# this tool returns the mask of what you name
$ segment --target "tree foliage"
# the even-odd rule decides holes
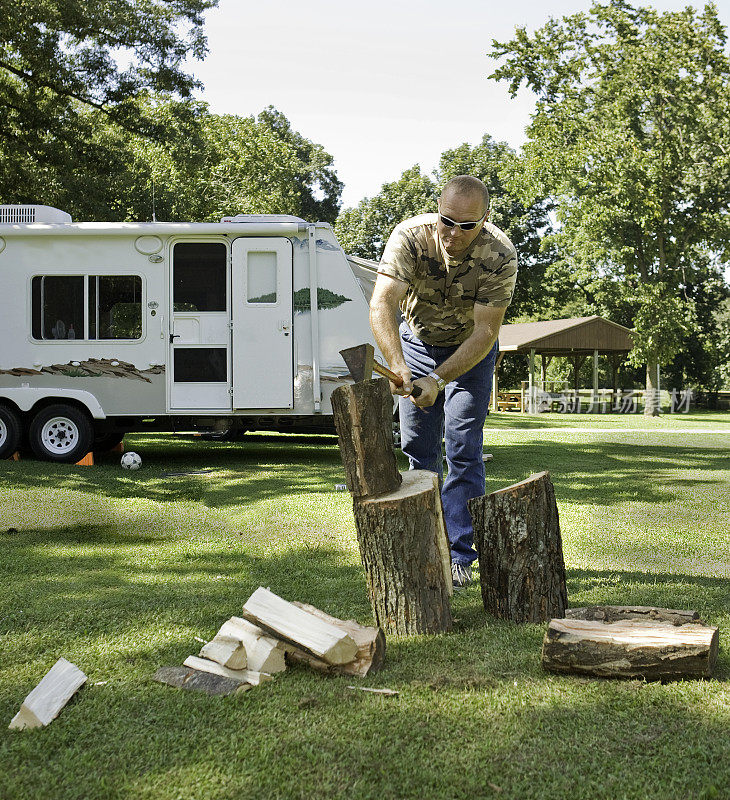
[[[104,3],[90,0],[0,0],[0,109],[4,115],[0,133],[0,196],[4,202],[28,202],[39,187],[71,178],[69,164],[76,166],[76,174],[99,172],[115,155],[91,144],[93,130],[98,124],[95,116],[89,116],[88,110],[124,129],[163,140],[168,133],[162,121],[150,112],[149,96],[188,98],[199,83],[182,69],[186,57],[201,58],[207,49],[202,29],[203,13],[216,4],[217,0],[118,0]],[[183,119],[188,110],[184,103],[174,107]]]
[[[522,27],[511,42],[493,42],[492,56],[505,59],[492,77],[508,81],[513,96],[524,82],[537,96],[536,110],[526,134],[525,158],[511,174],[508,185],[525,200],[546,195],[556,198],[560,228],[555,240],[563,257],[562,268],[572,290],[597,312],[602,307],[617,308],[638,322],[639,350],[649,358],[669,359],[695,331],[690,325],[700,296],[691,289],[719,276],[730,245],[730,72],[725,32],[711,3],[700,14],[692,8],[665,14],[649,8],[636,8],[624,0],[613,0],[559,21],[552,20],[531,35]],[[666,321],[656,314],[683,314]],[[647,377],[655,365],[647,365]]]
[[[346,252],[365,258],[380,260],[388,237],[398,223],[412,216],[436,211],[437,190],[434,181],[426,175],[422,174],[419,166],[415,165],[403,172],[398,180],[383,184],[379,193],[371,198],[364,198],[356,207],[343,210],[336,221],[335,231],[341,245]]]

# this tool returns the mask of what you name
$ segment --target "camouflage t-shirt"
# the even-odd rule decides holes
[[[493,224],[486,222],[467,252],[457,260],[443,250],[437,232],[437,214],[425,214],[404,221],[395,228],[387,243],[378,272],[408,283],[408,291],[400,306],[406,322],[416,337],[430,345],[449,346],[461,344],[473,332],[475,303],[496,307],[506,307],[511,303],[517,272],[516,250],[504,233]]]

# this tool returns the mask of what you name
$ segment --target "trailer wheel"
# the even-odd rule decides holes
[[[22,428],[20,420],[17,414],[10,408],[0,404],[0,460],[6,459],[13,455],[18,448],[22,434]]]
[[[91,420],[87,414],[75,407],[63,404],[55,404],[47,407],[38,412],[31,422],[30,431],[30,445],[36,456],[42,459],[59,463],[75,463],[82,459],[90,450],[93,442],[93,428]]]

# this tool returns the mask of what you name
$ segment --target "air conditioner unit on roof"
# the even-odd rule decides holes
[[[43,205],[31,204],[33,205],[0,205],[0,224],[19,224],[40,223],[63,224],[72,222],[71,216],[67,213],[55,208]]]

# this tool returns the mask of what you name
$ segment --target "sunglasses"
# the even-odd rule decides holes
[[[445,216],[439,212],[439,217],[442,224],[448,228],[457,227],[463,231],[469,231],[473,230],[481,223],[485,220],[488,214],[488,210],[481,219],[475,221],[463,222],[459,223]]]

